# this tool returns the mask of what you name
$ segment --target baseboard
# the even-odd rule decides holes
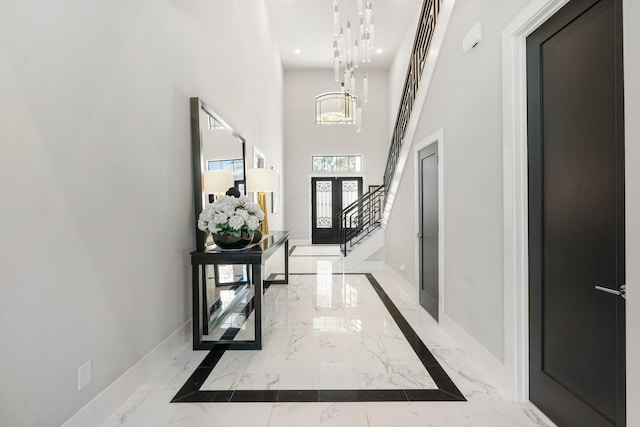
[[[61,427],[88,427],[99,426],[109,417],[139,388],[153,376],[159,374],[159,370],[166,366],[167,360],[175,355],[191,337],[191,319],[181,326],[95,397],[64,423]]]
[[[470,335],[445,313],[440,313],[439,323],[444,332],[456,342],[473,362],[479,373],[482,377],[481,380],[496,387],[506,400],[513,400],[513,385],[507,367],[498,359]]]

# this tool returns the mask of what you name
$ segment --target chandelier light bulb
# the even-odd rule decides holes
[[[369,35],[372,47],[375,46],[375,27],[373,17],[371,19],[371,23],[369,27]]]
[[[362,98],[363,102],[368,102],[368,73],[365,73],[365,75],[363,79],[363,87]]]
[[[352,58],[356,68],[358,67],[359,53],[359,42],[357,38],[354,42],[354,44]]]

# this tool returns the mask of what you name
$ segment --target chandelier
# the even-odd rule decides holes
[[[367,63],[371,61],[371,51],[373,47],[375,37],[372,2],[363,0],[333,0],[333,17],[334,29],[333,52],[333,62],[334,78],[340,85],[339,91],[326,93],[316,96],[316,124],[357,124],[357,131],[361,131],[361,102],[368,102],[368,76],[366,72],[362,73],[362,78],[359,82],[359,67],[361,63]]]

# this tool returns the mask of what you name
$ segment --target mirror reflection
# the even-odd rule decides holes
[[[202,122],[207,123],[207,127],[202,132],[202,150],[204,170],[227,170],[233,173],[234,186],[239,190],[241,194],[245,194],[245,170],[244,147],[244,141],[239,138],[218,120],[208,114],[205,110],[201,110],[202,118]]]
[[[254,332],[249,325],[252,323],[246,321],[250,313],[250,302],[253,297],[253,289],[249,284],[248,265],[206,265],[206,279],[205,283],[206,297],[203,306],[205,319],[202,323],[203,327],[202,341],[215,340],[215,341],[240,339],[247,340],[254,340]]]
[[[194,211],[196,223],[200,213],[215,196],[226,192],[228,185],[234,187],[242,194],[246,194],[245,189],[246,176],[245,139],[200,98],[191,98],[191,111],[194,199]],[[199,290],[202,303],[201,320],[203,340],[250,339],[244,337],[254,333],[241,328],[246,324],[247,304],[252,298],[252,289],[249,285],[249,269],[248,265],[203,265],[200,273],[203,277],[202,286]],[[208,194],[204,187],[205,175],[209,171],[230,171],[233,177],[224,187],[216,188],[213,194]],[[206,234],[196,228],[196,245],[198,251],[204,251],[211,242],[206,240]]]

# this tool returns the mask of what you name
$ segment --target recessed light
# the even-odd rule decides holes
[[[301,50],[299,49],[294,49],[294,53],[298,55],[301,54]]]
[[[381,48],[377,48],[376,51],[376,53],[380,54],[383,53],[383,49]]]

